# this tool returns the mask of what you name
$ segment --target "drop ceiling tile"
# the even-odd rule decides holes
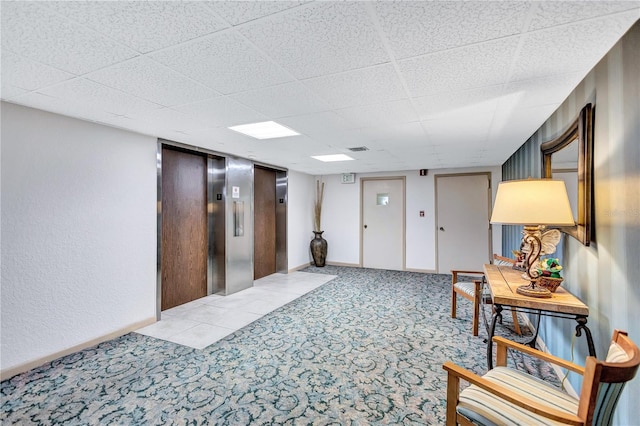
[[[619,12],[630,10],[640,10],[640,7],[637,1],[555,1],[551,2],[535,2],[531,19],[528,29],[530,31],[541,29],[597,17]]]
[[[12,102],[29,107],[76,118],[91,121],[98,121],[107,123],[109,121],[104,119],[105,114],[115,118],[115,115],[102,110],[96,105],[82,105],[82,103],[52,96],[46,95],[40,92],[34,91],[15,98]]]
[[[87,75],[86,78],[164,106],[170,106],[183,104],[218,96],[218,93],[146,57],[140,57],[111,66]]]
[[[557,74],[537,79],[515,81],[505,85],[505,93],[518,96],[520,100],[518,107],[523,108],[527,108],[541,105],[558,104],[564,101],[569,93],[574,89],[581,80],[582,76],[578,71],[566,74]]]
[[[227,97],[218,97],[202,101],[188,104],[176,107],[174,109],[191,116],[198,120],[206,123],[210,127],[228,127],[236,125],[265,121],[270,118]]]
[[[293,10],[285,14],[275,15],[268,19],[256,21],[238,29],[272,58],[297,78],[306,78],[345,71],[388,62],[389,58],[374,27],[362,5],[358,2],[319,2]]]
[[[550,75],[581,71],[581,78],[603,57],[618,40],[621,34],[629,28],[638,18],[638,11],[633,11],[593,20],[539,31],[523,35],[523,42],[517,58],[511,80],[521,80],[538,78]]]
[[[352,107],[336,110],[336,112],[351,122],[353,126],[358,127],[385,126],[401,123],[415,122],[419,119],[409,99],[383,103]]]
[[[26,91],[31,91],[67,80],[73,78],[74,75],[57,69],[8,52],[3,52],[1,60],[2,62],[2,88],[11,86]]]
[[[295,130],[300,133],[313,138],[332,137],[339,137],[345,134],[350,127],[350,123],[339,115],[331,111],[322,112],[283,118],[277,120],[282,124]]]
[[[545,105],[525,108],[513,108],[499,109],[496,111],[489,136],[490,145],[492,141],[499,141],[505,139],[511,141],[512,153],[521,146],[551,115],[559,107],[560,103]]]
[[[304,4],[307,1],[242,1],[238,2],[216,1],[208,1],[204,3],[217,14],[232,25],[236,25],[264,17]]]
[[[72,20],[114,39],[139,52],[145,53],[176,44],[215,32],[228,26],[201,3],[196,1],[144,1],[140,2],[128,1],[57,1],[49,3],[54,10]]]
[[[399,66],[412,96],[418,97],[441,92],[452,91],[459,91],[467,89],[503,84],[507,81],[512,60],[517,48],[518,42],[516,37],[492,41],[477,45],[432,54],[416,58],[400,61]]]
[[[420,122],[412,122],[385,126],[375,126],[358,129],[358,132],[364,137],[369,139],[365,145],[371,149],[383,149],[387,146],[391,145],[395,151],[396,148],[409,148],[407,147],[419,148],[430,145],[429,140]]]
[[[239,35],[231,32],[217,34],[195,42],[182,45],[151,54],[150,57],[171,68],[224,94],[229,94],[289,82],[293,79],[260,53]]]
[[[525,2],[488,1],[478,2],[463,1],[403,2],[375,2],[375,9],[396,59],[401,59],[508,36],[520,33],[530,5]]]
[[[156,109],[151,109],[139,110],[128,115],[130,119],[143,121],[159,129],[169,129],[177,131],[181,131],[191,135],[193,131],[209,127],[209,123],[203,121],[197,117],[169,108],[158,108]]]
[[[484,144],[488,136],[493,116],[493,112],[471,114],[449,115],[440,119],[426,120],[422,122],[429,138],[433,145],[458,145],[463,146],[468,145],[472,146],[480,144]]]
[[[473,105],[484,105],[495,104],[495,100],[503,96],[505,89],[505,85],[498,85],[460,91],[450,91],[438,93],[413,99],[414,104],[421,120],[429,119],[447,112],[453,111]]]
[[[48,8],[47,2],[2,2],[2,48],[7,50],[16,53],[33,60],[67,72],[80,75],[121,61],[136,56],[136,52],[107,37],[101,35],[58,15]]]
[[[0,91],[0,98],[3,100],[12,100],[12,99],[28,93],[26,90],[13,86],[9,84],[5,84],[5,82],[3,79],[2,84]]]
[[[83,118],[90,118],[83,109],[102,111],[118,115],[126,115],[138,111],[158,108],[158,105],[146,101],[88,80],[80,78],[76,78],[53,86],[42,89],[37,92],[33,92],[34,96],[29,98],[30,94],[20,98],[21,103],[25,98],[32,99],[36,99],[38,94],[58,99],[55,103],[76,108],[78,113],[83,112]]]
[[[230,96],[231,98],[260,112],[273,118],[307,114],[331,109],[329,105],[303,85],[297,82],[293,82],[267,88],[254,90]]]
[[[392,64],[379,66],[305,80],[304,84],[329,103],[333,108],[342,108],[373,103],[403,99],[407,96]]]

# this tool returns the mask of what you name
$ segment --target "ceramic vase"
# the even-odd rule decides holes
[[[322,237],[323,231],[318,232],[314,231],[315,237],[311,240],[310,244],[310,248],[313,259],[315,266],[320,267],[324,267],[327,254],[327,241]]]

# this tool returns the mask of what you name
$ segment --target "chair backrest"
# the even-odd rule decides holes
[[[512,266],[515,264],[516,260],[498,255],[497,254],[493,254],[493,259],[492,263],[495,265],[500,266]]]
[[[640,364],[640,350],[629,338],[625,331],[614,330],[611,344],[605,361],[600,361],[593,357],[587,357],[578,411],[580,417],[587,419],[586,425],[610,425],[621,393],[626,383],[634,378]]]

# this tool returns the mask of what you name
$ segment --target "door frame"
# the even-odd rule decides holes
[[[491,259],[493,251],[493,242],[492,225],[489,220],[492,212],[492,185],[491,172],[487,171],[488,172],[474,172],[462,173],[440,174],[434,175],[434,218],[435,246],[435,268],[437,273],[442,273],[439,270],[439,234],[438,227],[439,223],[438,214],[438,179],[443,178],[469,176],[475,176],[479,175],[486,176],[488,181],[487,197],[489,221],[488,232],[488,255],[487,259]]]
[[[363,268],[364,234],[363,236],[364,210],[363,206],[364,202],[364,186],[366,181],[396,180],[400,180],[402,183],[403,201],[402,212],[402,260],[402,270],[406,270],[406,204],[407,200],[406,193],[406,176],[383,176],[379,177],[364,177],[360,178],[360,216],[359,220],[360,238],[359,244],[360,248],[359,259],[359,266]]]

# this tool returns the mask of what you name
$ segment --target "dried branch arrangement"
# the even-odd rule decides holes
[[[314,208],[314,232],[321,232],[321,215],[323,198],[324,190],[325,183],[318,180],[316,183],[316,196]]]

